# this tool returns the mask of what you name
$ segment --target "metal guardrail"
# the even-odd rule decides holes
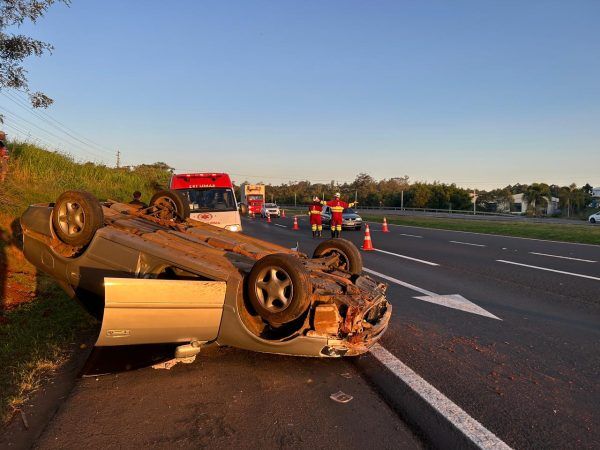
[[[367,212],[369,211],[393,214],[400,214],[404,212],[425,212],[441,214],[450,214],[473,215],[490,216],[513,217],[518,217],[520,214],[489,212],[466,210],[440,209],[424,208],[411,208],[367,206],[361,206],[353,208],[357,211],[363,211]],[[279,205],[280,208],[289,209],[295,209],[300,210],[308,208],[302,205],[298,206],[290,205]]]

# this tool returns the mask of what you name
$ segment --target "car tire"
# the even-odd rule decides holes
[[[594,224],[596,223],[596,219],[592,217],[591,219],[590,217],[590,223]]]
[[[150,214],[158,218],[168,220],[176,220],[185,221],[190,215],[190,206],[188,200],[179,192],[171,190],[162,190],[153,195],[150,201],[150,206],[153,208]]]
[[[361,275],[363,267],[362,257],[356,246],[351,242],[345,239],[339,238],[327,240],[318,245],[313,254],[313,258],[323,257],[336,252],[340,257],[342,265],[340,268],[349,272],[354,275]]]
[[[248,297],[253,308],[264,320],[273,326],[277,327],[296,320],[304,314],[310,304],[310,296],[312,292],[312,286],[309,273],[296,256],[285,254],[272,254],[264,257],[254,264],[247,279]]]
[[[71,190],[63,193],[59,196],[54,205],[52,215],[52,226],[55,234],[61,242],[70,246],[81,247],[88,245],[99,228],[103,226],[104,222],[102,207],[96,197],[89,193],[84,191]]]

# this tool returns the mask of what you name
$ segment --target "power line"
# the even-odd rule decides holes
[[[3,95],[9,100],[18,106],[39,119],[78,142],[96,151],[104,152],[111,155],[113,152],[106,149],[84,137],[80,138],[76,136],[77,133],[42,111],[37,112],[30,108],[24,100],[17,96],[7,92],[2,92]],[[61,126],[57,126],[54,122],[58,123]],[[84,139],[92,143],[85,142]]]
[[[0,109],[4,110],[10,116],[16,117],[17,119],[21,120],[30,125],[35,127],[45,133],[57,139],[64,144],[75,148],[79,150],[92,155],[101,160],[106,160],[106,157],[98,154],[94,152],[78,146],[72,143],[67,141],[63,138],[59,136],[54,133],[47,130],[34,123],[11,111],[4,107],[0,106]]]

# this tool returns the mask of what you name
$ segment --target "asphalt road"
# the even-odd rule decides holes
[[[506,443],[515,448],[562,448],[568,446],[600,449],[600,246],[582,245],[401,226],[390,226],[390,233],[382,233],[380,224],[372,224],[372,239],[377,251],[363,253],[365,267],[389,279],[388,297],[395,307],[391,324],[380,344]],[[301,246],[299,250],[310,255],[318,242],[311,237],[306,218],[301,216],[300,231],[292,230],[292,218],[276,219],[270,224],[258,219],[244,221],[244,232],[289,247]],[[357,367],[402,415],[402,401],[395,400],[397,380],[371,354],[354,361]],[[444,301],[433,294],[459,295],[501,320],[432,303],[433,300]],[[363,232],[346,231],[342,236],[362,245]],[[427,302],[414,297],[426,297]]]
[[[80,379],[35,446],[42,449],[123,448],[236,448],[245,449],[268,448],[373,448],[422,448],[421,442],[365,381],[355,366],[347,360],[328,360],[260,354],[229,348],[212,347],[203,350],[194,363],[177,365],[168,370],[148,368],[115,374]],[[339,391],[352,395],[353,399],[347,403],[338,403],[330,399],[330,395]]]

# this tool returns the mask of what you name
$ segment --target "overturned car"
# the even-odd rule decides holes
[[[63,289],[103,323],[96,345],[100,347],[144,344],[177,343],[175,357],[193,356],[206,344],[227,345],[255,351],[304,356],[336,357],[363,353],[380,338],[387,327],[392,309],[385,297],[386,285],[362,275],[362,256],[353,244],[342,239],[325,240],[316,249],[312,257],[266,242],[189,219],[189,206],[175,191],[161,191],[153,197],[148,208],[142,209],[114,201],[100,202],[88,192],[66,191],[55,202],[30,206],[21,217],[25,257],[38,268],[54,277]]]

